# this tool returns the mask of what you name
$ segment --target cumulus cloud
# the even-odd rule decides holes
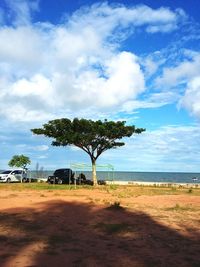
[[[26,152],[24,153],[29,153],[33,151],[41,152],[49,150],[49,146],[47,145],[35,145],[35,146],[24,144],[17,144],[16,147],[17,149],[22,151],[23,153]]]
[[[114,151],[108,151],[102,155],[102,160],[110,161],[109,163],[117,162],[121,165],[115,167],[118,169],[127,169],[127,164],[132,170],[139,171],[167,171],[171,172],[176,171],[191,172],[198,171],[198,163],[200,159],[199,144],[200,146],[200,130],[199,126],[172,126],[159,127],[159,129],[145,132],[140,135],[136,135],[127,140],[125,146]]]
[[[100,107],[104,108],[108,107],[117,106],[125,101],[130,98],[135,98],[138,94],[144,90],[144,78],[139,66],[137,62],[137,58],[131,53],[126,52],[122,52],[117,55],[113,56],[109,61],[105,60],[103,68],[104,68],[103,75],[97,70],[93,70],[82,72],[78,78],[74,82],[74,88],[73,92],[70,97],[70,102],[76,104],[84,105],[84,104],[92,106],[94,103],[96,107]]]
[[[198,76],[194,78],[188,83],[187,88],[184,95],[181,100],[180,99],[179,105],[184,107],[189,110],[190,113],[200,119],[200,81],[200,76]]]
[[[200,78],[199,74],[200,64],[200,53],[196,51],[190,50],[183,50],[183,60],[174,66],[164,68],[162,74],[156,79],[154,84],[156,88],[161,90],[161,94],[166,94],[176,95],[173,102],[177,102],[178,108],[184,108],[188,110],[194,117],[200,118],[200,109],[199,105],[200,97]]]
[[[160,107],[176,102],[181,98],[179,94],[175,92],[167,92],[163,91],[165,92],[154,93],[142,100],[137,100],[129,101],[125,102],[122,106],[121,111],[130,112],[133,110],[137,109],[156,108]]]
[[[49,146],[45,145],[41,145],[37,146],[34,146],[33,148],[38,151],[45,151],[49,149]]]
[[[89,106],[97,109],[108,108],[119,105],[130,98],[135,98],[138,94],[144,90],[144,78],[136,58],[132,53],[123,52],[110,58],[110,61],[104,61],[104,67],[103,76],[101,76],[102,70],[98,69],[96,70],[91,68],[80,72],[77,77],[74,77],[74,73],[60,74],[62,73],[54,73],[50,79],[38,74],[28,79],[23,78],[9,84],[6,84],[6,88],[2,88],[2,98],[6,101],[0,113],[9,117],[14,120],[37,120],[46,118],[45,111],[53,111],[66,105],[68,108],[75,109],[87,108]],[[40,114],[41,109],[44,111]]]
[[[50,119],[56,115],[67,114],[73,111],[83,114],[89,108],[97,112],[111,111],[127,102],[136,100],[141,93],[145,91],[145,78],[138,57],[133,53],[120,50],[120,42],[138,27],[142,27],[148,32],[163,32],[175,30],[183,14],[176,10],[174,12],[167,8],[153,9],[146,6],[126,7],[122,5],[113,6],[106,3],[94,5],[90,7],[82,8],[66,19],[62,24],[56,25],[50,23],[31,23],[31,12],[38,10],[38,1],[31,1],[19,0],[15,1],[7,0],[10,9],[12,22],[15,26],[6,26],[0,27],[0,100],[2,104],[0,115],[12,120],[23,121],[33,121]],[[156,70],[156,65],[151,61],[147,62],[148,68],[151,73]],[[149,30],[151,26],[158,28],[155,30]]]
[[[29,24],[31,21],[31,13],[35,11],[38,11],[39,7],[39,1],[37,0],[5,0],[9,8],[9,12],[7,15],[9,19],[9,17],[11,18],[14,25],[22,25]]]
[[[186,83],[191,79],[197,75],[199,74],[200,64],[200,54],[198,53],[190,53],[191,60],[185,60],[181,62],[176,66],[166,68],[165,67],[161,76],[157,78],[156,82],[156,86],[158,87],[167,88],[174,87],[174,88],[178,87],[178,85]]]
[[[157,70],[159,66],[159,62],[154,61],[151,57],[147,57],[143,59],[141,63],[144,66],[146,77],[149,77],[153,75]]]
[[[171,31],[175,29],[180,19],[185,17],[184,11],[177,10],[174,12],[167,8],[153,9],[147,6],[143,5],[132,7],[127,8],[123,5],[119,5],[114,7],[105,3],[101,4],[99,3],[89,7],[78,11],[72,16],[71,23],[72,27],[77,28],[81,25],[86,26],[91,25],[95,23],[96,29],[99,33],[107,35],[108,33],[116,28],[116,26],[120,26],[121,28],[125,28],[131,24],[131,25],[135,27],[142,26],[146,26],[146,30],[149,32],[162,32]],[[153,31],[149,30],[152,26],[156,27],[157,25],[157,29]]]

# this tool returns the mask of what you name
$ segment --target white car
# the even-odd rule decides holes
[[[22,182],[20,181],[26,182],[27,180],[26,172],[23,170],[7,170],[0,173],[0,182],[8,182],[6,183],[15,182]]]

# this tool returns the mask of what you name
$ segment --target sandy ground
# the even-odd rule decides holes
[[[124,194],[115,194],[109,191],[80,189],[82,190],[29,191],[31,190],[16,191],[0,190],[0,267],[66,267],[75,266],[79,267],[112,266],[116,267],[141,266],[151,267],[156,266],[181,266],[200,267],[200,197],[189,195],[164,195],[152,196]]]

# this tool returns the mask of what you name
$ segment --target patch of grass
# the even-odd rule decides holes
[[[59,252],[58,252],[53,249],[48,249],[44,252],[50,256],[54,256],[59,254]]]
[[[16,183],[4,184],[0,184],[0,190],[14,190],[21,191],[30,189],[31,190],[47,190],[51,192],[51,191],[56,190],[68,190],[87,189],[93,189],[93,186],[89,185],[76,185],[76,188],[75,185],[61,184],[63,185],[52,184],[35,182],[31,182],[33,183]]]
[[[71,236],[67,233],[63,233],[65,234],[60,235],[62,234],[55,235],[57,234],[53,235],[51,235],[48,239],[48,244],[51,246],[62,244],[71,242],[72,240],[72,236]]]
[[[9,194],[9,196],[7,197],[11,198],[18,197],[18,194]]]
[[[181,206],[178,204],[174,205],[176,206],[165,208],[166,211],[180,211],[178,212],[185,211],[194,211],[197,209],[191,206],[186,205],[188,206]]]
[[[189,193],[188,188],[169,187],[165,187],[143,186],[137,186],[131,185],[133,186],[118,186],[115,190],[109,191],[111,190],[106,191],[112,194],[112,196],[120,198],[125,198],[136,197],[142,195],[152,196],[161,195],[184,195]],[[200,196],[200,188],[192,188],[191,194],[196,196]]]
[[[22,183],[0,184],[0,190],[24,191],[29,190],[46,190],[49,192],[56,190],[63,190],[68,191],[66,190],[78,191],[80,189],[103,191],[115,197],[122,198],[127,198],[134,197],[142,195],[152,196],[157,195],[182,195],[190,193],[195,196],[200,196],[200,188],[187,188],[156,186],[143,186],[129,185],[127,186],[110,184],[112,185],[101,185],[96,188],[90,185],[75,185],[65,185],[67,184],[59,185],[50,185],[47,183],[41,183],[33,182],[31,183]],[[14,197],[14,193],[12,197]]]
[[[16,254],[10,253],[5,253],[1,255],[2,260],[3,259],[7,259],[6,258],[14,256]]]
[[[73,261],[73,266],[75,267],[82,266],[86,266],[84,265],[83,264],[83,259],[81,258],[79,258]],[[78,252],[80,252],[79,250]]]
[[[42,225],[38,222],[39,223],[33,222],[29,220],[24,219],[23,216],[29,216],[25,214],[11,213],[13,214],[7,213],[0,213],[0,224],[5,225],[8,227],[14,227],[19,230],[24,231],[28,231],[32,233],[36,233],[36,232],[41,230],[42,229],[43,229]]]
[[[124,207],[120,206],[120,202],[116,201],[114,203],[110,205],[107,209],[115,210],[119,210],[124,209],[122,208]]]
[[[15,244],[16,246],[19,245],[31,243],[35,241],[35,238],[33,237],[27,237],[29,236],[25,237],[18,238],[15,240],[11,240],[13,241],[9,243],[11,244]]]
[[[128,231],[130,228],[131,227],[127,224],[123,223],[118,223],[114,224],[116,223],[109,224],[103,223],[99,223],[94,226],[97,229],[102,230],[102,231],[107,233],[108,234],[117,234],[119,233]]]
[[[7,236],[1,235],[0,236],[0,243],[7,242],[9,239]]]
[[[177,189],[176,187],[172,187],[171,189],[173,192],[178,190]]]
[[[42,194],[41,193],[40,197],[46,197],[46,195]]]
[[[27,222],[25,226],[29,229],[27,230],[34,232],[39,231],[44,228],[43,227],[41,224],[37,223],[28,222],[28,224]]]
[[[61,196],[61,194],[57,192],[53,195],[56,196]]]
[[[115,190],[118,189],[119,186],[114,184],[110,184],[112,185],[109,185],[109,189],[111,190]]]
[[[130,193],[129,195],[127,191],[121,191],[123,192],[119,192],[118,197],[121,198],[126,198],[130,197]]]
[[[0,199],[8,199],[18,197],[18,194],[10,194],[6,196],[0,196]]]
[[[101,199],[97,198],[94,198],[93,201],[93,203],[101,203]]]

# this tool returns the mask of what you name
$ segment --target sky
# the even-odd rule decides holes
[[[117,149],[109,150],[99,157],[97,164],[112,164],[116,170],[133,171],[200,172],[200,15],[200,0],[185,1],[179,0],[125,0],[107,1],[79,0],[75,1],[65,0],[50,1],[46,0],[0,0],[0,164],[0,169],[7,169],[9,160],[15,155],[24,154],[31,159],[30,169],[35,169],[38,165],[45,170],[69,167],[71,163],[81,162],[90,163],[89,155],[75,147],[51,147],[51,139],[31,134],[30,128],[39,128],[50,120],[62,118],[83,118],[95,120],[123,120],[129,125],[146,128],[146,132],[124,139],[126,145]]]

